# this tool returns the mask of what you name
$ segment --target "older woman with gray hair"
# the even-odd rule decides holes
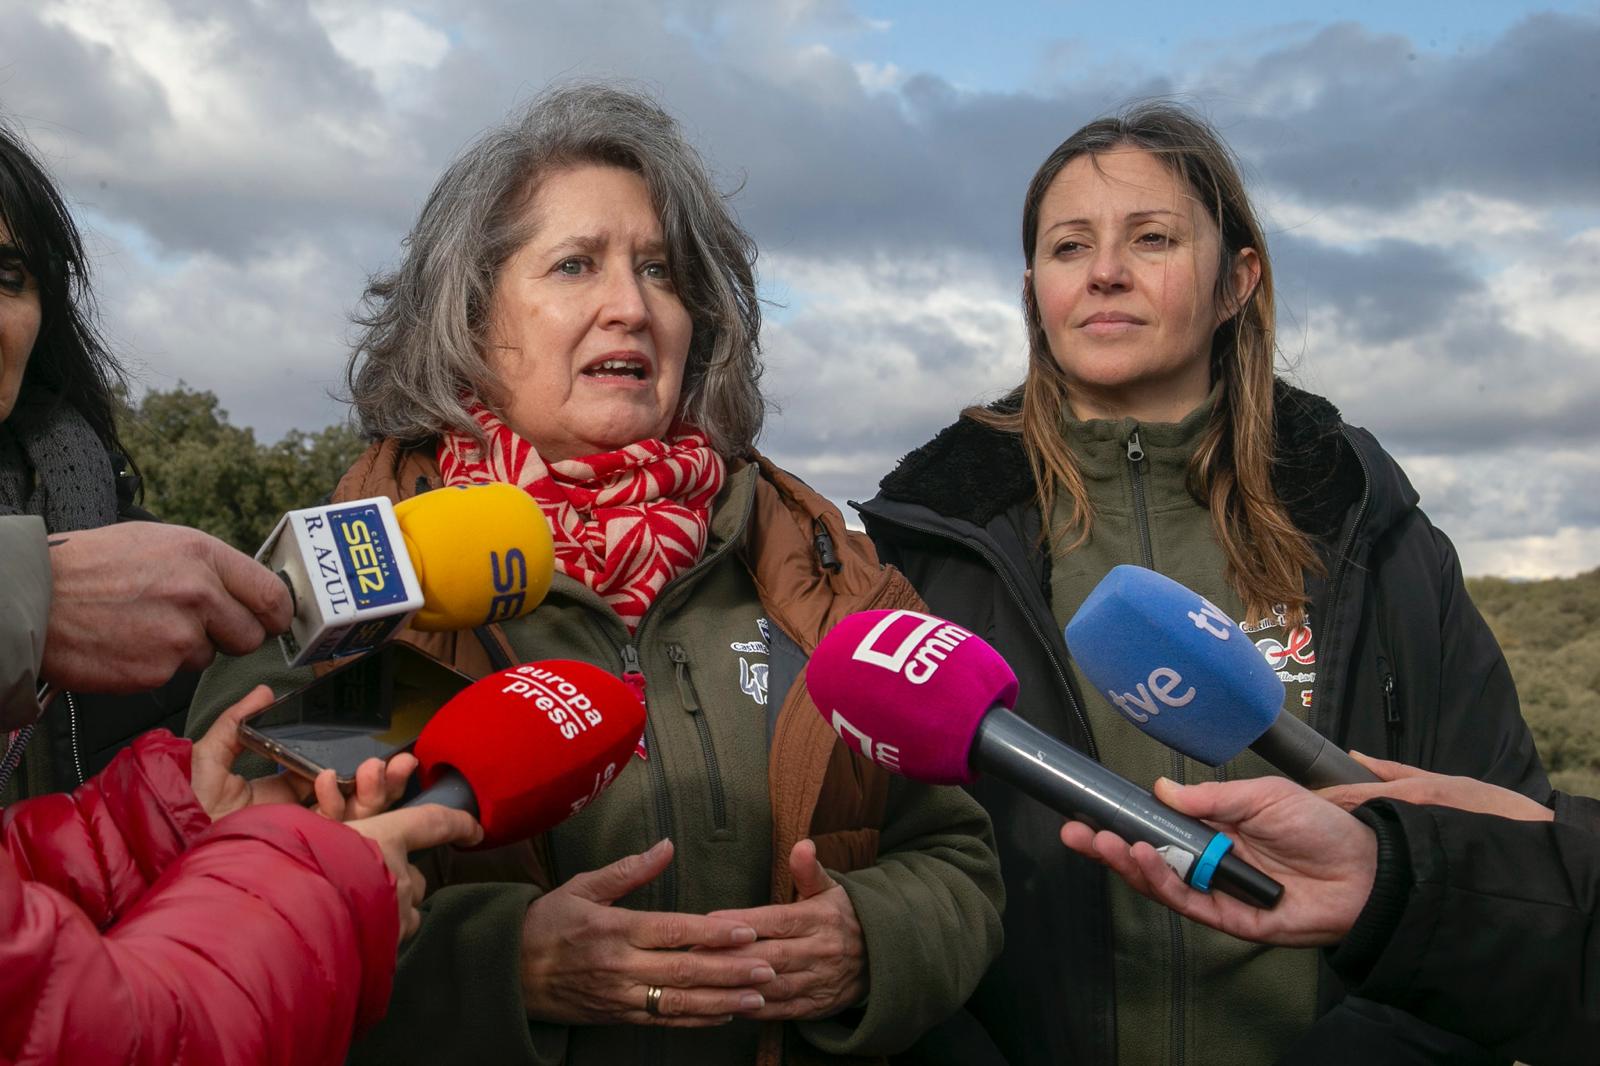
[[[354,1051],[355,1062],[799,1063],[896,1053],[962,1004],[1000,948],[1001,882],[988,818],[964,792],[893,779],[837,742],[798,678],[809,652],[836,621],[855,610],[920,606],[916,595],[824,499],[754,451],[763,419],[753,247],[672,118],[647,98],[608,86],[555,90],[477,141],[444,174],[423,209],[399,269],[372,282],[349,378],[355,408],[374,443],[339,484],[334,498],[405,497],[439,486],[506,480],[538,500],[555,534],[558,573],[545,603],[525,618],[468,632],[403,637],[474,676],[533,659],[576,658],[616,671],[646,700],[649,722],[639,751],[613,785],[574,818],[536,840],[496,851],[439,855],[420,932],[403,954],[388,1019]],[[293,682],[265,653],[215,666],[202,685],[191,730],[259,679]]]

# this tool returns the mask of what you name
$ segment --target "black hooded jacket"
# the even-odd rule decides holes
[[[1274,400],[1278,451],[1273,486],[1297,526],[1313,538],[1327,574],[1306,579],[1319,663],[1310,724],[1341,745],[1444,773],[1474,776],[1546,801],[1551,789],[1520,711],[1513,682],[1498,645],[1464,589],[1455,549],[1417,507],[1417,493],[1370,433],[1344,423],[1330,402],[1279,382]],[[1033,477],[1019,437],[962,419],[904,458],[860,511],[884,561],[900,567],[935,613],[973,629],[1002,652],[1020,679],[1018,715],[1094,757],[1097,748],[1069,671],[1067,649],[1050,607],[1049,555],[1042,544]],[[994,821],[1007,888],[1006,948],[968,1007],[1013,1066],[1075,1062],[1115,1062],[1116,1045],[1110,910],[1102,869],[1064,849],[1057,836],[1063,818],[1000,782],[980,779],[972,788]],[[1411,1019],[1363,1004],[1355,1021],[1334,975],[1326,970],[1319,985],[1320,1008],[1335,1012],[1317,1025],[1395,1032],[1396,1050],[1387,1061],[1474,1061],[1475,1053]]]

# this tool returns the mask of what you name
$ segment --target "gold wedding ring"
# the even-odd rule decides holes
[[[651,985],[646,988],[645,1007],[646,1012],[653,1016],[660,1016],[659,1006],[663,991],[661,986]]]

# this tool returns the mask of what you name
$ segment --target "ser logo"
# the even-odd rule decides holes
[[[503,559],[498,552],[490,552],[491,574],[492,583],[496,594],[490,601],[485,624],[516,617],[521,614],[525,603],[528,583],[528,570],[525,556],[520,549],[512,548],[506,552]]]
[[[366,595],[382,592],[387,582],[378,549],[367,523],[363,519],[347,523],[341,523],[341,532],[348,549],[349,557],[354,567],[353,573],[360,593]]]
[[[908,610],[897,610],[886,615],[869,631],[852,654],[853,660],[875,666],[903,675],[908,682],[918,685],[928,682],[951,653],[971,636],[970,632],[950,622]]]

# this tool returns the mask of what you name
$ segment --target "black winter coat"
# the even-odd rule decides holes
[[[1551,789],[1519,709],[1513,682],[1497,643],[1466,593],[1455,549],[1417,508],[1418,494],[1369,432],[1345,424],[1329,402],[1279,382],[1274,401],[1279,454],[1273,485],[1297,526],[1313,537],[1327,574],[1306,580],[1319,661],[1310,723],[1341,745],[1445,773],[1475,776],[1545,801]],[[1018,437],[962,419],[910,454],[882,482],[877,496],[859,509],[884,561],[902,568],[934,613],[971,628],[1001,651],[1020,678],[1019,715],[1094,757],[1097,748],[1067,665],[1068,651],[1050,608],[1049,556],[1042,546],[1034,480]],[[1012,1065],[1114,1062],[1116,1045],[1110,913],[1103,870],[1059,844],[1060,816],[1001,783],[980,778],[972,790],[993,816],[1007,885],[1006,949],[968,1006]],[[1351,1013],[1335,976],[1325,970],[1318,996],[1334,1043],[1352,1028],[1406,1033],[1403,1041],[1381,1036],[1373,1046],[1384,1061],[1475,1061],[1474,1051],[1382,1007]]]
[[[1334,969],[1360,996],[1397,1006],[1534,1066],[1592,1063],[1600,1056],[1600,998],[1594,991],[1600,979],[1600,837],[1594,833],[1596,802],[1570,799],[1557,806],[1557,822],[1520,822],[1446,808],[1413,806],[1391,800],[1373,801],[1357,812],[1379,835],[1379,870],[1373,896],[1345,943],[1329,954]],[[1571,817],[1572,804],[1588,805],[1585,817]]]

